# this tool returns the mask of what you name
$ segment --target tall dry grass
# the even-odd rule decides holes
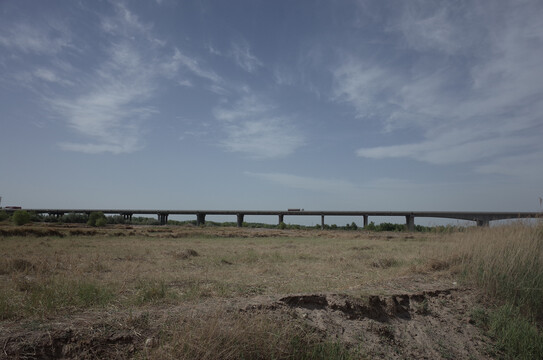
[[[543,333],[541,329],[543,321],[543,221],[535,224],[527,222],[489,228],[480,228],[471,230],[465,233],[452,235],[452,248],[445,248],[442,255],[448,264],[459,271],[464,280],[481,288],[490,298],[494,299],[494,305],[473,309],[473,316],[478,324],[495,340],[496,353],[511,359],[543,359]]]
[[[458,268],[465,280],[475,283],[487,292],[487,294],[499,300],[509,302],[519,307],[528,314],[539,318],[543,317],[543,222],[534,223],[519,222],[519,223],[489,228],[479,228],[463,233],[453,234],[453,248],[448,250],[447,257],[450,263],[456,263]]]

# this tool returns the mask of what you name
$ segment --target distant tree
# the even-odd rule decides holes
[[[23,210],[18,210],[16,211],[15,211],[12,217],[14,223],[19,226],[30,222],[30,215],[27,211]]]
[[[108,222],[106,217],[101,217],[96,220],[96,226],[98,227],[102,227],[106,226]]]
[[[350,229],[353,230],[358,230],[358,228],[357,224],[353,221],[350,226]]]
[[[107,225],[107,220],[105,216],[102,212],[95,212],[91,213],[88,220],[87,225],[95,227],[96,226],[105,226],[106,223]],[[98,225],[97,223],[99,219],[104,219],[105,223],[102,225]]]
[[[1,210],[3,211],[0,211],[0,221],[8,220],[9,216],[5,210]]]
[[[364,228],[367,230],[372,231],[376,231],[377,229],[377,228],[374,222],[372,221]]]

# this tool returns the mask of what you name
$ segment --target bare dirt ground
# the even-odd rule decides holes
[[[459,286],[452,275],[445,271],[437,272],[405,271],[399,274],[354,282],[344,291],[319,291],[275,293],[273,288],[254,296],[248,293],[223,296],[203,296],[187,301],[145,304],[138,307],[111,306],[48,314],[45,318],[25,317],[0,322],[0,359],[82,359],[105,358],[114,359],[167,357],[160,349],[165,343],[164,324],[180,324],[195,319],[213,318],[221,324],[221,317],[242,319],[249,329],[255,316],[263,316],[281,324],[297,323],[301,322],[324,339],[358,349],[357,356],[363,359],[488,359],[491,343],[474,324],[471,310],[486,306],[477,290]],[[116,236],[159,236],[176,239],[189,236],[235,238],[280,237],[299,238],[324,236],[328,239],[362,238],[366,241],[398,241],[414,235],[404,234],[325,232],[312,231],[306,232],[242,229],[181,229],[177,230],[134,228],[100,230],[65,227],[40,229],[34,231],[55,231],[76,237],[77,232]],[[43,236],[56,236],[50,233]]]

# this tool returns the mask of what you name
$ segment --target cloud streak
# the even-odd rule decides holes
[[[230,53],[237,65],[247,72],[252,73],[256,72],[263,64],[258,58],[251,53],[248,44],[244,41],[242,42],[236,42],[232,44]]]
[[[220,76],[200,65],[198,61],[181,52],[177,47],[170,51],[165,47],[165,42],[155,38],[152,24],[144,24],[128,8],[121,4],[115,4],[113,16],[100,17],[101,29],[110,39],[103,51],[104,55],[98,62],[92,76],[80,75],[81,81],[77,87],[83,90],[67,96],[53,95],[47,97],[47,101],[51,109],[65,119],[68,127],[81,137],[81,141],[65,141],[58,144],[64,150],[81,152],[93,154],[108,153],[118,154],[135,152],[143,148],[143,138],[146,120],[160,111],[149,103],[157,94],[159,83],[162,79],[175,80],[180,86],[193,86],[193,82],[186,77],[191,76],[218,84],[222,83]],[[43,80],[69,86],[48,69],[37,69],[33,75]],[[74,68],[72,75],[78,74],[79,70]],[[142,39],[138,42],[131,41],[135,37]]]
[[[380,121],[383,132],[400,133],[405,129],[419,129],[422,139],[415,142],[360,148],[356,151],[357,156],[377,159],[392,158],[408,158],[437,165],[485,161],[489,164],[476,169],[482,172],[507,173],[502,157],[513,153],[518,161],[529,161],[532,153],[540,153],[543,149],[540,137],[528,135],[543,133],[542,113],[543,107],[543,69],[539,64],[543,54],[543,21],[541,17],[520,5],[509,5],[507,22],[475,5],[464,7],[461,14],[451,6],[416,6],[417,2],[410,2],[404,8],[399,18],[392,18],[387,31],[404,40],[406,55],[410,53],[411,59],[400,66],[395,63],[379,63],[364,55],[352,54],[339,63],[332,73],[334,81],[332,97],[334,102],[350,104],[361,121]],[[430,57],[434,60],[423,67],[422,61]],[[465,34],[478,30],[474,38]]]
[[[72,47],[70,34],[61,26],[53,24],[42,24],[32,25],[25,23],[19,23],[14,26],[6,29],[2,27],[2,31],[0,31],[0,45],[9,48],[17,50],[27,54],[42,54],[47,55],[56,54],[67,48]]]
[[[219,106],[214,109],[214,117],[220,121],[226,136],[220,143],[227,151],[243,153],[254,159],[278,158],[290,155],[305,143],[305,139],[297,128],[293,125],[293,121],[287,116],[275,114],[275,107],[268,101],[254,95],[246,94],[233,104]]]

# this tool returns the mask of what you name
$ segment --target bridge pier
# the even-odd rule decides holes
[[[325,216],[323,215],[321,215],[321,230],[324,230],[325,226]]]
[[[205,225],[205,220],[206,214],[202,213],[197,213],[197,226],[204,225]]]
[[[122,216],[124,220],[128,220],[130,223],[132,220],[132,218],[133,214],[129,213],[124,213],[120,215]],[[160,222],[160,219],[159,220]]]
[[[244,218],[244,214],[237,214],[237,227],[242,227],[243,225]]]
[[[366,228],[368,225],[368,220],[369,216],[367,215],[363,215],[363,225],[364,223],[363,227]]]
[[[481,219],[476,219],[477,226],[480,227],[489,227],[489,222],[491,222],[487,219],[483,219],[485,218]]]
[[[407,230],[411,232],[415,231],[415,224],[414,219],[415,219],[414,215],[406,215],[406,226]]]
[[[49,213],[49,216],[54,216],[58,219],[62,217],[65,214],[60,212],[55,212],[53,213]]]
[[[278,215],[279,219],[278,225],[281,225],[282,222],[283,224],[284,220],[284,215],[282,214],[280,214]]]
[[[168,214],[166,213],[159,213],[158,216],[158,220],[161,226],[162,225],[166,225],[168,220]]]

